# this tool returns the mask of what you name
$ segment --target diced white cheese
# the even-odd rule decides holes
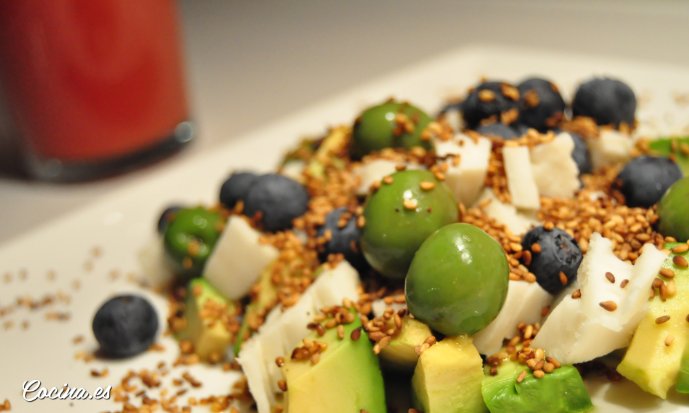
[[[280,174],[288,177],[296,181],[301,182],[303,181],[302,173],[306,165],[304,161],[298,160],[290,160],[285,163],[280,169]]]
[[[341,261],[334,269],[327,266],[322,270],[310,288],[314,296],[314,304],[316,309],[336,305],[341,305],[346,298],[354,302],[358,299],[358,294],[357,290],[359,283],[359,273],[346,261]]]
[[[225,228],[207,262],[204,269],[204,277],[225,296],[230,299],[237,299],[247,294],[252,286],[257,280],[265,267],[278,257],[278,251],[274,246],[262,244],[259,240],[261,234],[249,225],[246,220],[238,216],[231,216],[228,221]]]
[[[275,401],[274,393],[271,388],[268,375],[265,366],[263,351],[259,340],[251,339],[244,344],[237,360],[240,365],[245,376],[252,396],[255,401],[258,413],[271,413],[271,407]]]
[[[171,267],[165,253],[164,244],[161,237],[156,237],[150,240],[139,252],[138,258],[142,271],[146,276],[146,280],[150,282],[155,286],[163,286],[168,284],[174,277],[174,271]]]
[[[525,233],[532,227],[539,225],[539,222],[533,214],[518,211],[514,205],[504,203],[497,199],[491,189],[486,189],[478,201],[481,206],[485,200],[490,200],[482,208],[487,215],[508,228],[514,235],[521,235]]]
[[[372,310],[374,317],[382,317],[387,309],[390,308],[396,311],[407,308],[406,304],[398,303],[394,303],[388,304],[382,299],[376,299],[371,304]]]
[[[280,392],[277,382],[282,378],[282,372],[275,362],[276,357],[284,357],[288,354],[284,350],[282,339],[282,330],[278,324],[272,324],[268,325],[264,325],[260,328],[259,332],[254,338],[260,340],[266,372],[269,379],[269,389],[274,393]]]
[[[600,133],[600,137],[589,139],[587,141],[591,155],[592,167],[596,170],[602,167],[624,162],[631,158],[631,153],[634,143],[630,136],[615,130],[603,129]]]
[[[374,159],[361,164],[353,170],[353,174],[360,179],[360,183],[356,193],[359,195],[365,195],[368,193],[371,186],[374,182],[382,180],[386,176],[390,175],[396,172],[396,167],[397,163],[393,161],[385,159]]]
[[[480,354],[491,355],[496,353],[501,349],[504,339],[513,337],[517,332],[517,325],[521,322],[532,324],[540,321],[543,308],[552,302],[553,297],[536,283],[530,283],[523,281],[509,281],[507,297],[497,317],[487,326],[473,336],[473,341]]]
[[[511,196],[511,203],[518,208],[537,210],[540,208],[540,204],[539,193],[530,159],[529,150],[526,146],[507,146],[503,148],[503,156],[508,188]]]
[[[282,334],[282,339],[283,349],[285,353],[290,353],[309,333],[307,326],[313,319],[316,313],[316,310],[312,291],[309,289],[304,292],[295,305],[286,309],[283,313],[279,320],[279,324]]]
[[[446,172],[446,183],[453,192],[457,201],[467,206],[471,205],[478,199],[484,186],[492,145],[490,140],[482,137],[475,141],[464,134],[457,134],[454,140],[444,141],[436,140],[435,144],[436,154],[441,157],[458,154],[460,158],[458,166],[449,161],[449,166]]]
[[[627,346],[640,320],[647,311],[648,301],[648,292],[665,259],[665,254],[650,244],[645,245],[635,265],[622,261],[614,255],[611,241],[596,233],[591,236],[588,250],[578,270],[577,279],[582,298],[574,299],[568,294],[555,306],[541,328],[532,345],[535,348],[542,348],[561,362],[567,364],[584,362],[605,355],[612,351]],[[612,311],[607,310],[600,305],[607,301],[615,302],[616,308]],[[613,274],[616,283],[611,283],[606,276],[607,271]],[[620,288],[620,284],[624,279],[629,280],[625,288]]]
[[[556,136],[554,140],[538,145],[531,149],[530,153],[530,157],[533,173],[539,194],[542,196],[560,198],[572,198],[581,185],[578,178],[579,171],[576,163],[571,156],[574,149],[574,142],[568,132],[563,132]]]

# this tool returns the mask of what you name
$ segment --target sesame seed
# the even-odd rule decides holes
[[[492,101],[496,99],[496,95],[495,94],[492,90],[484,89],[485,90],[480,90],[478,93],[478,97],[480,101],[484,102],[488,102]]]
[[[284,365],[285,361],[283,357],[279,356],[275,359],[276,366],[278,367],[282,367]]]
[[[420,184],[420,188],[425,191],[429,191],[435,188],[435,184],[434,182],[426,181],[422,181]]]
[[[525,378],[527,374],[527,372],[526,371],[522,371],[516,379],[517,383],[521,383]]]
[[[353,341],[358,341],[361,336],[361,329],[360,327],[355,329],[351,332],[350,337]]]
[[[277,384],[279,389],[283,392],[286,392],[287,390],[287,384],[285,380],[278,380]]]
[[[404,208],[408,210],[414,210],[416,209],[418,205],[418,201],[415,199],[405,199],[403,203]]]
[[[394,181],[393,177],[391,176],[385,176],[382,181],[384,183],[388,185],[392,184]]]
[[[610,272],[606,272],[605,275],[606,279],[611,283],[613,284],[615,283],[615,279],[614,275]]]
[[[678,255],[673,257],[673,262],[677,267],[684,268],[688,268],[689,266],[689,262],[682,256],[681,256]]]
[[[534,370],[533,376],[539,379],[544,377],[545,375],[544,371],[539,369],[535,371]]]
[[[669,315],[665,315],[656,318],[655,321],[656,324],[662,324],[670,320],[670,316]]]
[[[537,243],[533,243],[531,247],[531,251],[534,253],[540,253],[542,250],[541,245]]]
[[[617,304],[613,301],[603,301],[605,302],[600,302],[599,305],[604,309],[610,312],[612,312],[616,310],[617,308]]]
[[[559,279],[562,285],[567,285],[568,281],[568,277],[567,276],[564,272],[560,271],[559,274]]]
[[[674,341],[674,336],[669,334],[668,334],[665,339],[664,342],[665,346],[671,346]]]
[[[623,279],[625,280],[622,280],[620,284],[620,288],[624,288],[628,285],[629,281],[628,279]]]
[[[684,243],[676,246],[671,249],[671,252],[675,254],[680,254],[689,251],[689,244]]]
[[[580,289],[576,289],[573,293],[572,291],[571,298],[573,299],[577,299],[581,298],[581,291]]]
[[[663,276],[667,278],[673,278],[675,275],[675,273],[672,269],[668,268],[662,268],[659,273]]]

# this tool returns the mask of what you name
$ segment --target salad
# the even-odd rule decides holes
[[[235,395],[224,400],[221,409],[253,408],[260,412],[314,412],[584,412],[595,409],[583,380],[597,373],[631,381],[644,391],[663,399],[671,392],[689,394],[689,216],[686,212],[689,183],[689,137],[641,137],[635,132],[637,99],[631,88],[621,80],[603,77],[582,81],[569,104],[552,81],[534,77],[515,84],[484,79],[434,117],[410,102],[389,99],[365,109],[351,124],[332,127],[323,136],[302,141],[286,155],[274,173],[234,172],[222,183],[216,205],[174,205],[163,211],[158,222],[159,244],[165,255],[159,263],[173,276],[167,329],[177,338],[185,362],[203,362],[241,371],[245,378]],[[155,340],[159,325],[154,309],[140,296],[118,296],[105,303],[95,315],[92,328],[104,354],[126,358],[148,349]]]

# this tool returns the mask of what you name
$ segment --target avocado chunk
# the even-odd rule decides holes
[[[231,326],[238,314],[238,306],[233,302],[227,299],[221,294],[206,280],[202,278],[190,280],[184,313],[186,325],[178,334],[179,340],[189,340],[194,346],[195,353],[203,360],[219,360],[223,358],[234,337]]]
[[[653,154],[668,157],[672,156],[672,157],[680,168],[685,176],[689,175],[689,154],[680,148],[685,145],[689,145],[689,136],[682,137],[667,137],[655,139],[648,144]]]
[[[482,360],[470,337],[464,336],[446,338],[427,349],[420,356],[413,375],[412,382],[414,405],[425,413],[464,413],[485,412],[486,408],[481,395],[481,386],[483,378]]]
[[[282,367],[287,386],[285,401],[285,413],[355,412],[386,413],[385,392],[382,373],[371,343],[362,328],[358,315],[352,323],[344,325],[344,338],[339,340],[336,329],[329,329],[322,337],[314,334],[306,339],[316,343],[321,343],[327,346],[320,354],[320,360],[315,364],[308,360],[296,360],[290,357]],[[352,332],[357,331],[352,338]]]
[[[526,366],[510,361],[505,361],[499,366],[497,376],[486,376],[483,381],[482,388],[483,399],[491,413],[565,413],[586,412],[592,410],[593,406],[588,392],[578,371],[572,365],[566,365],[556,369],[539,379],[535,377],[529,372],[524,376],[522,381],[518,383],[517,378],[525,371],[529,371]]]
[[[406,315],[402,320],[402,325],[398,334],[391,340],[389,344],[382,349],[380,355],[384,366],[396,370],[410,371],[413,370],[419,357],[416,352],[416,348],[422,345],[427,338],[432,335],[430,328],[425,324]]]
[[[617,371],[626,378],[635,383],[645,391],[652,394],[665,399],[668,391],[675,383],[680,369],[682,357],[689,338],[689,324],[686,320],[689,309],[689,269],[682,269],[673,264],[674,255],[682,255],[685,259],[689,259],[689,253],[679,254],[671,253],[663,264],[663,268],[671,269],[675,275],[670,279],[660,276],[667,282],[674,282],[676,294],[663,301],[658,293],[649,304],[648,311],[636,329],[630,345],[622,361],[617,367]],[[670,249],[681,244],[674,243],[668,243],[665,247]],[[667,321],[661,322],[665,317],[670,317]]]
[[[689,346],[685,348],[683,356],[681,362],[679,371],[677,377],[675,389],[678,393],[689,394]]]

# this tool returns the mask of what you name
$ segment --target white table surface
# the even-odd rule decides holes
[[[152,166],[126,175],[94,183],[58,185],[27,181],[10,175],[0,175],[0,244],[97,199],[107,193],[205,154],[253,129],[368,80],[451,49],[480,43],[524,46],[654,60],[689,67],[689,2],[677,0],[657,1],[428,1],[405,0],[387,1],[222,1],[181,0],[180,7],[187,61],[189,90],[195,118],[200,127],[196,142],[183,153]],[[0,164],[10,162],[0,144]],[[328,119],[314,119],[314,124],[326,126]],[[592,67],[591,73],[600,73],[601,69]],[[285,136],[285,140],[296,140],[297,136]]]

